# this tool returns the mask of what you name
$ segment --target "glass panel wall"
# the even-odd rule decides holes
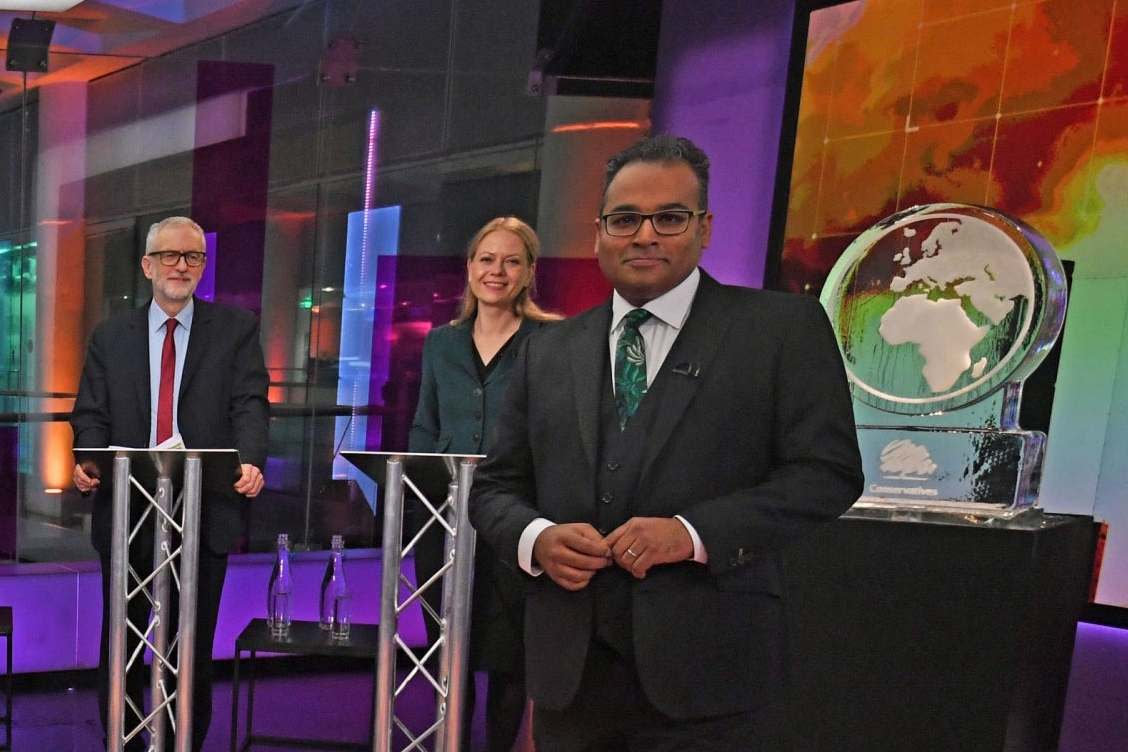
[[[465,281],[464,243],[483,222],[502,213],[538,221],[545,154],[567,154],[569,138],[601,143],[604,154],[645,132],[648,103],[595,100],[581,108],[585,121],[634,119],[620,133],[580,128],[558,137],[546,123],[546,99],[527,95],[524,85],[535,54],[538,4],[519,0],[322,0],[258,2],[235,0],[206,17],[169,19],[144,42],[98,25],[84,37],[61,16],[54,42],[100,49],[97,66],[78,53],[52,57],[50,72],[0,80],[0,453],[0,560],[44,561],[94,558],[88,540],[92,502],[71,487],[71,433],[65,421],[78,383],[86,341],[98,323],[116,313],[147,304],[152,290],[138,263],[149,225],[172,214],[196,218],[208,234],[208,268],[197,295],[253,310],[260,316],[272,407],[265,491],[247,510],[243,549],[263,551],[280,531],[302,546],[318,548],[339,532],[350,546],[377,544],[376,493],[335,456],[342,449],[404,449],[418,392],[421,346],[429,328],[452,319]],[[554,250],[545,243],[560,278],[592,279],[591,247]],[[573,189],[598,197],[599,181]],[[587,205],[568,231],[595,215]],[[558,310],[575,311],[570,300],[548,301]]]

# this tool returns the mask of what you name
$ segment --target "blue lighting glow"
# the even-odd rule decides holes
[[[387,357],[377,358],[377,366],[383,373],[373,373],[373,331],[375,318],[378,256],[397,256],[401,209],[398,205],[349,213],[347,225],[344,282],[341,319],[337,405],[363,406],[369,404],[370,383],[384,383],[387,379]],[[366,450],[368,416],[355,414],[348,416],[340,416],[335,419],[334,446],[343,450]],[[360,485],[370,506],[375,507],[375,484],[343,458],[334,457],[333,473],[335,479],[351,478]]]

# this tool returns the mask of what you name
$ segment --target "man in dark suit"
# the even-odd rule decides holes
[[[495,551],[532,575],[526,610],[527,685],[536,708],[534,726],[538,752],[565,750],[744,750],[761,749],[759,716],[782,694],[784,633],[783,589],[779,553],[784,546],[847,509],[861,492],[862,476],[845,374],[832,332],[817,299],[720,285],[697,268],[713,219],[707,208],[708,158],[689,140],[665,136],[643,141],[611,159],[594,245],[601,269],[616,290],[611,301],[530,338],[518,357],[489,456],[476,473],[470,508],[471,522]]]
[[[151,226],[141,264],[145,276],[152,281],[153,299],[147,306],[114,316],[100,324],[92,335],[71,420],[75,449],[113,446],[152,447],[179,436],[187,448],[236,448],[242,463],[238,479],[204,478],[201,519],[193,700],[193,750],[201,750],[211,717],[212,648],[227,559],[242,530],[242,506],[262,490],[268,420],[267,383],[257,319],[249,312],[195,299],[193,294],[202,275],[206,259],[203,230],[189,218],[171,217]],[[107,718],[110,543],[113,493],[109,480],[102,484],[92,463],[82,462],[74,468],[74,485],[85,494],[96,490],[91,537],[102,563],[103,609],[98,687],[102,721]],[[151,523],[131,546],[131,564],[143,578],[152,568]],[[142,708],[143,664],[127,675],[127,693]],[[144,625],[150,608],[144,597],[136,597],[129,604],[129,620]],[[127,656],[137,642],[132,633],[127,633]],[[127,730],[138,720],[126,710]],[[140,736],[126,748],[142,749]],[[134,500],[131,518],[137,519],[138,505]],[[174,608],[179,596],[173,588]]]

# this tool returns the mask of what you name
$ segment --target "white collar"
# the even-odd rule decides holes
[[[690,274],[677,285],[663,294],[641,306],[655,317],[667,325],[680,330],[686,319],[699,285],[701,275],[698,267],[694,267]],[[617,290],[612,295],[612,331],[620,327],[623,317],[636,307],[623,298]]]

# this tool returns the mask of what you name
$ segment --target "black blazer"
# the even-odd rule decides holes
[[[236,448],[242,461],[262,468],[265,461],[269,410],[266,394],[268,379],[259,338],[257,317],[247,311],[196,299],[180,389],[177,423],[187,448]],[[91,336],[79,388],[70,420],[74,435],[74,447],[148,446],[150,431],[150,403],[148,313],[149,305],[114,316],[98,325]],[[206,478],[201,523],[205,542],[215,554],[231,550],[242,530],[241,509],[246,500],[231,488],[235,478]],[[104,477],[95,496],[91,538],[98,552],[108,553],[111,528],[112,484]]]
[[[690,315],[663,364],[662,406],[653,420],[635,496],[637,516],[684,516],[700,535],[708,555],[707,567],[691,562],[655,567],[644,580],[631,580],[634,656],[638,674],[649,700],[668,717],[693,718],[744,711],[779,696],[783,664],[784,618],[780,551],[785,545],[847,509],[862,491],[862,475],[850,400],[840,354],[823,310],[813,298],[720,285],[703,273]],[[488,459],[477,469],[469,511],[474,526],[502,557],[515,562],[520,533],[538,515],[558,523],[594,521],[601,389],[608,362],[609,302],[531,338],[517,360]],[[593,626],[593,588],[570,593],[543,576],[535,579],[526,607],[526,645],[529,695],[549,710],[567,707],[577,691]]]

